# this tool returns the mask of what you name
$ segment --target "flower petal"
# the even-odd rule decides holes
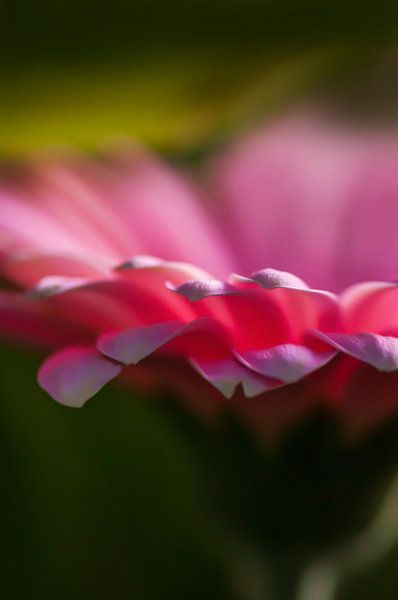
[[[78,277],[70,277],[54,275],[55,276],[47,276],[40,280],[32,290],[27,293],[27,296],[32,299],[36,299],[45,298],[61,294],[75,289],[82,288],[90,282],[87,279]]]
[[[251,133],[212,165],[214,193],[220,201],[220,220],[235,249],[240,270],[247,273],[260,267],[264,256],[272,266],[297,273],[313,287],[322,289],[341,290],[354,283],[374,279],[389,280],[396,279],[398,275],[396,260],[398,249],[398,238],[395,225],[398,217],[398,177],[397,173],[398,145],[394,137],[370,130],[359,132],[309,114],[298,114]],[[355,244],[351,243],[355,230]]]
[[[293,272],[304,278],[313,287],[324,289],[334,289],[341,284],[336,274],[334,260],[339,247],[340,223],[346,206],[349,202],[355,170],[363,155],[360,142],[348,136],[342,137],[333,128],[305,115],[294,115],[262,130],[257,130],[238,143],[213,165],[215,195],[221,200],[223,225],[236,250],[240,270],[247,273],[260,268],[264,257],[276,268]]]
[[[211,275],[202,269],[196,266],[186,262],[172,261],[166,261],[154,256],[148,255],[135,255],[130,259],[116,266],[114,270],[118,272],[122,272],[140,270],[147,270],[152,269],[167,273],[178,277],[178,279],[187,280],[202,278],[200,279],[211,279]]]
[[[184,323],[177,321],[159,323],[143,327],[138,327],[118,332],[108,332],[99,337],[97,343],[97,347],[100,352],[109,357],[119,361],[127,365],[136,364],[175,337],[184,327]]]
[[[258,376],[233,359],[229,359],[221,361],[208,361],[192,359],[190,361],[193,367],[210,383],[215,387],[226,397],[231,399],[238,385],[241,384],[247,397],[251,397],[256,396],[271,389],[278,387],[281,383]]]
[[[267,268],[254,272],[249,278],[238,275],[232,275],[231,278],[232,282],[241,282],[256,283],[266,289],[272,289],[284,287],[284,288],[303,289],[309,289],[307,284],[300,278],[288,272],[270,268]]]
[[[45,300],[52,308],[82,324],[93,328],[98,335],[112,329],[124,329],[167,321],[175,321],[188,322],[196,316],[192,306],[168,291],[164,285],[165,274],[150,270],[140,270],[128,277],[115,277],[94,281],[63,277],[46,277],[29,293],[29,297],[41,301]]]
[[[178,286],[176,286],[170,282],[166,283],[167,288],[185,297],[192,302],[198,302],[208,297],[215,296],[235,295],[239,295],[239,290],[233,286],[225,282],[217,280],[212,280],[194,279],[196,280],[189,281]]]
[[[318,333],[317,335],[325,341],[330,343],[333,347],[362,361],[370,364],[379,370],[390,372],[398,369],[398,338],[389,336],[384,336],[368,333],[349,334],[343,333],[330,333],[326,334]]]
[[[382,282],[366,282],[349,287],[341,294],[340,301],[345,327],[348,332],[353,333],[368,331],[384,335],[389,335],[394,334],[398,329],[398,313],[396,309],[398,301],[398,286],[396,283]]]
[[[179,286],[167,285],[170,289],[183,296],[191,302],[203,302],[202,310],[207,310],[209,314],[221,322],[231,332],[235,350],[258,350],[286,343],[307,344],[305,338],[309,329],[338,330],[340,326],[340,317],[338,301],[336,295],[325,292],[295,287],[275,287],[266,290],[253,279],[235,280],[231,283],[214,280],[197,280],[186,282]],[[274,277],[273,284],[277,284]]]
[[[248,367],[266,376],[275,378],[287,383],[291,383],[299,380],[328,363],[336,354],[336,352],[316,352],[307,347],[294,344],[284,344],[261,350],[236,354],[239,360]]]
[[[53,254],[46,253],[40,254],[28,252],[13,253],[2,262],[1,267],[5,277],[22,286],[28,288],[35,286],[40,281],[49,276],[59,276],[75,278],[93,278],[104,277],[105,270],[103,266],[87,259],[71,255]]]
[[[62,350],[51,356],[43,363],[38,374],[38,381],[42,388],[48,392],[51,397],[62,404],[73,407],[81,407],[107,383],[116,377],[121,372],[121,366],[114,363],[98,354],[96,350],[90,347],[76,347]]]

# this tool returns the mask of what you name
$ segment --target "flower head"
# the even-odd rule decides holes
[[[209,397],[208,405],[220,406],[222,395],[245,412],[277,421],[321,401],[364,424],[395,409],[398,362],[398,240],[396,220],[398,213],[398,142],[378,135],[348,133],[309,119],[295,117],[253,134],[210,163],[203,188],[138,150],[118,153],[96,160],[66,157],[29,166],[15,178],[3,177],[0,193],[0,273],[5,284],[0,293],[0,334],[54,350],[39,370],[39,383],[53,398],[66,405],[81,406],[109,381],[121,374],[138,382],[173,381],[192,399],[198,390],[188,373],[196,371],[219,392],[211,396],[208,386],[199,395]]]

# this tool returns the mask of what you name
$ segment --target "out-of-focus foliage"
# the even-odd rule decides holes
[[[233,598],[227,584],[227,566],[223,561],[216,534],[207,518],[205,507],[207,500],[199,486],[193,457],[180,432],[149,400],[112,390],[83,411],[66,409],[50,400],[33,384],[38,360],[16,351],[2,349],[0,376],[1,447],[0,464],[0,516],[1,532],[0,559],[1,565],[0,592],[1,598],[82,598],[203,599],[211,589],[214,598]]]
[[[41,0],[35,3],[6,0],[2,5],[0,64],[2,68],[0,87],[0,151],[19,152],[47,146],[70,143],[92,148],[98,144],[130,136],[166,149],[188,151],[251,121],[264,113],[276,110],[308,93],[336,87],[336,81],[362,79],[394,42],[398,29],[398,8],[396,3],[386,0],[380,2],[292,1],[229,0],[188,2],[182,0],[152,1]]]
[[[82,410],[66,408],[55,403],[33,384],[39,359],[22,352],[2,347],[0,374],[1,447],[0,518],[2,537],[0,591],[2,597],[13,600],[27,597],[107,600],[115,597],[154,600],[174,599],[261,600],[266,592],[267,554],[262,553],[262,533],[252,547],[252,526],[271,527],[266,543],[286,558],[296,544],[302,555],[307,548],[304,538],[295,536],[292,526],[311,530],[310,541],[335,533],[329,528],[333,521],[339,538],[341,524],[346,522],[348,534],[351,527],[349,514],[357,501],[351,493],[356,488],[344,468],[343,454],[336,462],[326,454],[312,454],[318,447],[326,450],[328,445],[324,429],[315,435],[306,451],[302,433],[288,443],[288,454],[278,459],[272,448],[260,450],[259,460],[252,460],[256,444],[245,444],[246,434],[230,435],[227,430],[212,431],[208,439],[190,418],[175,412],[170,398],[153,400],[109,387]],[[380,561],[363,575],[362,571],[350,573],[337,600],[372,599],[376,593],[382,600],[393,600],[396,588],[396,549],[392,549],[385,562]],[[377,441],[373,458],[370,444],[361,464],[360,453],[353,447],[347,464],[356,463],[355,473],[362,476],[365,491],[368,462],[380,462],[383,448]],[[334,489],[323,466],[340,469],[334,473],[340,486],[335,492],[336,504],[330,503]],[[263,479],[259,467],[263,459],[268,470],[280,462],[281,468]],[[242,510],[235,515],[238,535],[227,526],[230,521],[229,507]],[[325,511],[313,504],[316,494],[326,502]],[[218,484],[213,478],[221,464],[225,464]],[[368,500],[366,492],[358,512],[359,520]],[[341,511],[338,504],[344,497],[344,485],[347,493],[345,510]],[[214,492],[222,489],[221,506],[215,501]],[[314,489],[309,478],[317,473],[319,477]],[[268,494],[265,482],[274,480]],[[312,466],[305,474],[303,465],[307,462]],[[207,448],[197,453],[204,439]],[[308,478],[301,485],[299,473]],[[274,538],[280,528],[284,537]]]

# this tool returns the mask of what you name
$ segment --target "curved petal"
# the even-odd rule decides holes
[[[138,327],[118,332],[108,332],[99,337],[97,343],[97,347],[100,352],[109,357],[127,365],[136,364],[175,337],[184,327],[183,323],[177,321],[175,322],[166,322],[158,323],[144,327]]]
[[[81,257],[68,255],[43,253],[45,254],[38,254],[23,252],[11,254],[2,261],[1,270],[6,278],[26,288],[35,286],[46,277],[51,276],[59,276],[75,278],[93,278],[104,277],[106,270],[102,265]]]
[[[233,283],[239,282],[244,283],[255,283],[266,289],[273,289],[282,287],[296,289],[309,289],[308,285],[300,278],[286,271],[282,271],[271,268],[266,268],[255,272],[249,277],[243,277],[235,274],[230,277]]]
[[[56,277],[46,277],[29,294],[31,298],[45,299],[53,307],[64,314],[72,317],[78,322],[90,326],[99,334],[113,328],[119,328],[123,329],[167,321],[175,321],[188,322],[197,316],[192,307],[165,288],[164,281],[170,274],[168,270],[147,268],[134,270],[120,276],[116,275],[106,279],[90,280],[82,280],[78,278]]]
[[[232,295],[239,296],[239,290],[235,287],[225,282],[217,280],[211,280],[196,279],[184,283],[176,287],[172,282],[166,282],[167,288],[178,293],[186,298],[191,302],[199,302],[199,301],[212,296],[223,296]]]
[[[242,385],[246,397],[253,397],[282,385],[277,381],[258,376],[233,359],[229,359],[221,361],[210,361],[191,359],[190,361],[192,365],[201,375],[227,398],[232,398],[238,385]]]
[[[297,381],[328,363],[336,354],[336,351],[319,353],[304,346],[293,344],[285,344],[262,350],[236,354],[238,359],[244,364],[250,368],[266,376],[278,379],[285,383],[292,383]]]
[[[202,303],[205,309],[231,331],[234,342],[234,348],[239,351],[258,350],[286,343],[302,343],[309,329],[339,329],[340,317],[337,299],[333,294],[315,291],[304,288],[274,286],[270,289],[265,289],[256,280],[247,278],[228,283],[216,280],[198,280],[186,282],[178,286],[169,284],[168,287],[192,302]]]
[[[201,278],[202,279],[211,279],[211,275],[202,269],[196,266],[186,262],[171,261],[167,261],[151,255],[135,255],[130,259],[114,267],[114,271],[123,274],[132,271],[142,270],[149,271],[151,270],[162,273],[170,277],[172,276],[179,281],[184,281]]]
[[[325,334],[317,333],[323,340],[330,343],[336,349],[373,366],[379,370],[390,372],[398,369],[398,337],[384,336],[368,333],[349,334],[343,333],[331,333]]]
[[[116,377],[121,372],[121,366],[113,363],[104,357],[98,354],[96,350],[90,347],[74,347],[64,349],[49,357],[40,368],[38,375],[38,381],[40,385],[53,399],[62,404],[73,407],[81,407],[107,383]]]
[[[382,334],[394,334],[398,329],[398,312],[396,308],[398,304],[398,285],[393,283],[379,282],[365,282],[367,283],[358,284],[347,289],[341,296],[340,302],[344,319],[346,329],[350,332],[362,332],[367,331]]]
[[[90,281],[85,278],[60,276],[56,275],[54,276],[47,276],[40,280],[34,288],[27,293],[27,297],[34,299],[46,298],[63,294],[66,292],[76,289],[83,289],[84,287],[89,285]]]

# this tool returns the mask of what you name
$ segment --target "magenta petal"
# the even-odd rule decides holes
[[[202,361],[191,359],[191,363],[196,370],[208,381],[226,397],[231,399],[238,385],[241,383],[246,397],[253,397],[274,388],[280,386],[279,382],[271,381],[256,375],[233,359],[228,359],[220,361]]]
[[[113,363],[107,359],[99,355],[96,350],[91,347],[81,347],[64,349],[52,355],[42,364],[38,374],[38,381],[41,387],[48,392],[51,397],[62,404],[73,407],[81,407],[107,383],[118,375],[121,370],[121,366]]]
[[[97,278],[107,272],[102,265],[92,260],[79,256],[51,253],[36,253],[19,251],[10,254],[2,266],[5,276],[23,287],[30,288],[45,278],[50,275],[77,278]]]
[[[156,269],[166,271],[173,275],[174,271],[184,276],[187,280],[196,279],[211,279],[211,277],[206,271],[196,266],[186,262],[174,261],[166,261],[154,256],[148,255],[135,255],[134,257],[116,266],[114,270],[119,272],[143,269]]]
[[[143,327],[138,327],[119,332],[109,332],[101,335],[97,343],[98,349],[105,355],[121,362],[127,365],[136,364],[160,347],[175,337],[184,327],[183,323],[177,321],[175,322],[165,322]]]
[[[222,234],[217,227],[200,194],[196,192],[195,187],[181,172],[177,173],[157,160],[151,158],[136,150],[119,159],[119,168],[114,179],[115,183],[111,191],[116,209],[129,229],[137,238],[144,252],[155,255],[167,260],[181,260],[200,265],[207,269],[214,269],[218,277],[225,277],[233,267],[229,250]]]
[[[150,255],[137,255],[132,258],[119,264],[115,268],[115,270],[120,271],[125,271],[137,269],[157,267],[162,266],[165,262],[158,258]]]
[[[248,367],[266,376],[279,379],[285,383],[291,383],[297,381],[326,364],[335,356],[336,352],[326,352],[322,353],[316,352],[304,346],[292,344],[283,344],[259,351],[252,351],[239,354],[236,354],[239,360]]]
[[[231,285],[222,281],[216,280],[204,280],[201,279],[190,281],[178,286],[174,286],[170,283],[166,284],[169,289],[182,295],[192,302],[196,302],[210,296],[235,295],[239,294],[239,291]]]
[[[241,282],[256,283],[266,289],[284,288],[303,289],[309,289],[307,284],[300,278],[288,272],[270,268],[266,268],[253,273],[249,278],[236,275],[232,275],[232,281]]]
[[[382,282],[365,282],[350,287],[341,294],[340,301],[347,331],[352,333],[369,332],[377,333],[382,335],[387,334],[394,334],[398,327],[398,315],[396,309],[398,298],[398,286],[396,283]]]
[[[83,286],[90,282],[86,278],[74,277],[70,277],[54,275],[55,276],[47,276],[40,280],[34,288],[28,292],[29,299],[37,299],[44,298],[63,293]]]
[[[390,372],[398,369],[398,338],[394,337],[368,333],[349,334],[341,333],[331,333],[325,334],[317,333],[318,337],[329,343],[337,349],[373,366],[379,370]]]

